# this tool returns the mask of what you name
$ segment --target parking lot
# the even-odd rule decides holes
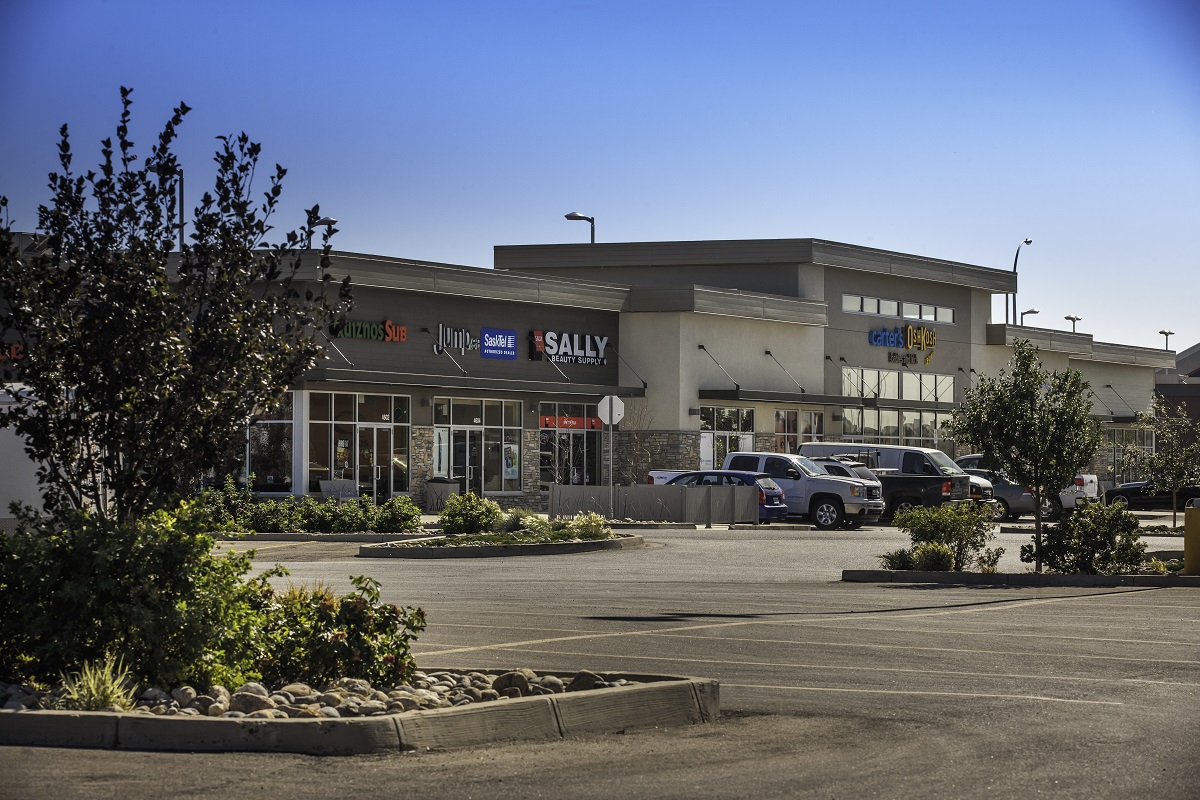
[[[236,796],[248,780],[260,797],[411,797],[964,797],[1195,798],[1200,790],[1200,594],[1188,589],[1034,589],[842,584],[840,569],[875,566],[874,554],[904,544],[903,535],[889,528],[835,533],[767,528],[756,530],[647,530],[645,548],[568,556],[496,559],[354,559],[346,545],[270,543],[259,549],[263,564],[282,559],[297,582],[323,581],[346,591],[351,573],[379,578],[387,600],[425,607],[430,623],[414,649],[420,666],[618,671],[696,675],[720,680],[723,718],[716,724],[684,729],[385,758],[319,759],[291,756],[140,754],[21,750],[5,759],[61,778],[65,796],[142,798],[167,789],[182,796]],[[34,797],[34,783],[17,779],[15,797]],[[186,775],[204,774],[202,793]]]

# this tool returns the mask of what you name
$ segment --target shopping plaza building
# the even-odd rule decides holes
[[[598,403],[609,394],[623,399],[626,414],[612,434],[612,469],[617,483],[642,482],[648,470],[718,467],[725,453],[735,449],[790,451],[811,440],[920,444],[955,452],[944,431],[950,413],[980,375],[995,375],[1008,364],[1014,340],[1031,340],[1048,369],[1075,368],[1089,381],[1108,444],[1097,460],[1097,472],[1108,481],[1124,447],[1153,447],[1131,423],[1153,401],[1156,369],[1174,367],[1174,352],[1098,341],[1091,335],[992,320],[993,297],[1017,291],[1015,272],[814,239],[497,246],[493,270],[342,252],[332,253],[332,275],[350,274],[356,303],[346,326],[328,339],[326,358],[289,391],[281,404],[249,428],[246,471],[263,494],[321,494],[331,481],[349,481],[377,501],[405,493],[424,504],[428,480],[447,479],[510,507],[544,508],[550,483],[601,484],[608,482],[609,444]]]

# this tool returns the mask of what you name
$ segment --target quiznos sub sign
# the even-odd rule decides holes
[[[531,330],[529,334],[529,360],[546,359],[557,363],[591,365],[607,365],[606,352],[609,336],[551,331]]]
[[[872,330],[868,332],[868,343],[873,346],[924,350],[936,348],[936,331],[926,327],[903,326],[890,329]]]
[[[336,338],[351,339],[359,339],[401,343],[407,341],[407,333],[406,326],[395,324],[388,319],[378,323],[351,320],[346,322],[341,326],[330,330]]]

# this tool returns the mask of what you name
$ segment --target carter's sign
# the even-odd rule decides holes
[[[926,327],[903,326],[892,329],[873,330],[868,332],[868,343],[873,346],[925,350],[936,348],[936,331]]]
[[[530,330],[529,335],[529,360],[540,360],[544,358],[558,363],[592,365],[607,365],[605,353],[610,337],[597,335],[535,330]]]
[[[517,359],[517,334],[515,330],[507,330],[485,328],[481,329],[481,357],[496,359],[513,360]]]

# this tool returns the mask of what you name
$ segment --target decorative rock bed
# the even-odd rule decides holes
[[[377,689],[364,679],[342,678],[319,690],[304,683],[291,683],[270,691],[262,683],[250,682],[233,691],[217,685],[202,693],[187,685],[168,692],[153,687],[138,694],[132,713],[152,715],[266,719],[367,717],[577,691],[635,685],[639,682],[621,678],[611,681],[587,670],[574,673],[565,680],[549,673],[541,675],[530,669],[524,668],[498,674],[448,671],[416,672],[411,683]],[[0,708],[7,710],[49,710],[57,708],[58,692],[42,691],[32,686],[0,683]],[[123,711],[112,707],[107,711]]]

